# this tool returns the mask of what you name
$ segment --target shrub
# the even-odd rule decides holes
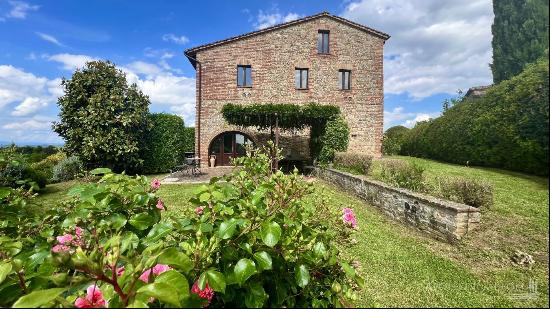
[[[424,181],[424,174],[425,168],[418,164],[396,159],[385,159],[380,161],[380,179],[389,184],[396,187],[408,189],[415,191],[419,191],[423,190],[425,186]]]
[[[53,177],[53,167],[58,164],[61,160],[65,159],[66,157],[65,153],[58,151],[58,152],[50,155],[38,162],[32,163],[31,166],[33,169],[42,171],[45,175],[46,175],[47,179],[51,181]]]
[[[15,153],[14,148],[11,148],[0,153],[0,186],[10,187],[14,188],[22,186],[26,188],[32,188],[37,189],[45,187],[48,179],[46,174],[40,170],[34,169],[30,166],[22,155]]]
[[[348,169],[355,172],[362,174],[367,175],[371,169],[373,157],[369,155],[363,153],[343,152],[336,152],[333,163],[335,167]]]
[[[484,207],[489,207],[493,205],[493,189],[492,185],[486,182],[460,177],[441,177],[436,179],[437,186],[438,186],[436,194],[443,198],[472,206],[477,208]]]
[[[337,117],[337,118],[327,121],[324,134],[321,137],[321,150],[319,156],[319,162],[325,163],[332,162],[334,158],[336,152],[341,152],[346,151],[348,146],[349,140],[349,128],[345,120],[341,117]]]
[[[395,126],[390,128],[384,133],[382,145],[382,150],[383,154],[388,155],[395,155],[399,154],[401,150],[401,146],[407,133],[410,129],[406,127],[402,126]]]
[[[527,67],[521,74],[491,87],[482,98],[466,98],[449,108],[442,116],[427,122],[420,122],[407,133],[401,150],[401,154],[429,158],[454,163],[496,167],[544,175],[548,175],[549,157],[549,79],[548,58]]]
[[[72,156],[62,160],[56,165],[53,168],[53,173],[52,180],[55,182],[59,182],[68,181],[77,178],[82,171],[83,171],[83,167],[82,163],[77,156]]]
[[[173,167],[181,163],[183,158],[186,142],[186,134],[183,119],[176,115],[161,113],[156,114],[151,114],[148,116],[151,126],[145,135],[144,142],[144,147],[142,147],[141,156],[143,163],[142,172],[146,174],[163,173],[168,171]]]
[[[146,177],[115,174],[105,168],[93,170],[92,175],[104,175],[98,182],[79,185],[68,190],[73,199],[60,202],[56,207],[36,207],[46,213],[34,212],[27,206],[32,197],[20,190],[0,190],[0,216],[5,222],[0,227],[0,270],[3,282],[0,286],[0,307],[104,307],[172,307],[334,307],[349,306],[356,289],[365,282],[348,260],[340,255],[327,222],[336,222],[352,230],[360,225],[351,209],[346,208],[339,214],[320,220],[314,217],[315,207],[304,207],[304,197],[311,194],[311,186],[299,174],[286,175],[279,171],[273,173],[270,167],[272,149],[263,149],[245,157],[236,159],[243,168],[225,177],[224,182],[215,178],[208,184],[198,188],[192,202],[196,207],[193,217],[161,216],[168,206],[155,194],[160,185],[157,179],[149,183]]]
[[[193,127],[186,127],[185,130],[184,142],[183,151],[186,152],[194,152],[195,150],[195,128]]]

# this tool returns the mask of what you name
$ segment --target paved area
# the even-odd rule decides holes
[[[197,183],[203,183],[208,182],[213,177],[219,177],[231,172],[236,167],[228,166],[221,166],[219,167],[209,167],[201,168],[201,173],[197,175],[191,175],[190,173],[182,172],[176,172],[168,175],[161,180],[161,183],[166,184]]]

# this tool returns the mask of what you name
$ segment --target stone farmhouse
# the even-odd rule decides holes
[[[267,103],[305,104],[312,103],[338,105],[350,128],[349,151],[367,153],[380,157],[383,131],[383,50],[388,34],[324,12],[318,14],[215,42],[188,49],[184,52],[196,70],[196,97],[195,152],[201,159],[201,165],[206,166],[211,156],[215,156],[215,166],[228,165],[231,158],[244,155],[244,145],[248,143],[264,143],[269,137],[269,132],[259,132],[252,128],[239,128],[225,123],[220,111],[226,103],[244,104]],[[286,158],[309,160],[309,129],[298,132],[282,132],[280,145]]]

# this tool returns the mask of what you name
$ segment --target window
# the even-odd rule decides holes
[[[252,85],[251,72],[251,66],[249,65],[238,65],[237,68],[237,86],[240,87],[251,87]]]
[[[328,54],[329,52],[329,31],[327,30],[319,30],[318,33],[318,41],[317,43],[318,53],[324,54]]]
[[[341,90],[349,90],[351,89],[350,84],[351,86],[351,71],[349,70],[339,70],[339,86]]]
[[[295,68],[295,83],[296,89],[307,89],[308,87],[308,69],[299,68]]]

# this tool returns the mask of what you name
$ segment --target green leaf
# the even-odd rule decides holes
[[[149,297],[153,297],[166,304],[178,307],[180,306],[180,302],[176,288],[166,283],[159,282],[155,282],[146,285],[137,290],[138,295],[140,294],[145,295]]]
[[[342,269],[343,269],[346,274],[349,278],[355,278],[356,272],[355,274],[355,269],[348,264],[344,262],[341,262]]]
[[[272,268],[272,260],[270,256],[267,252],[263,251],[254,254],[254,258],[258,264],[258,268],[261,270],[271,270]]]
[[[0,199],[2,199],[6,197],[10,194],[11,190],[10,188],[4,187],[0,187]]]
[[[209,200],[211,196],[210,193],[206,192],[203,192],[205,193],[200,194],[199,199],[200,202],[205,202]]]
[[[218,292],[225,293],[226,284],[225,280],[225,276],[221,273],[217,271],[213,270],[208,270],[206,273],[207,280],[209,285],[214,291]]]
[[[55,288],[51,289],[34,291],[27,295],[21,297],[13,304],[13,308],[34,308],[39,307],[45,304],[50,302],[66,290],[65,288]]]
[[[120,214],[115,213],[115,214],[112,215],[107,219],[110,223],[112,227],[116,230],[118,230],[123,227],[126,223],[127,222],[126,217]]]
[[[316,257],[320,258],[324,258],[326,256],[327,252],[325,245],[321,242],[318,242],[314,245],[313,250],[313,251]]]
[[[91,171],[90,170],[90,174],[95,175],[109,174],[113,172],[108,168],[97,168]]]
[[[2,283],[10,272],[11,272],[12,269],[12,265],[9,263],[3,263],[1,264],[0,265],[0,283]]]
[[[297,285],[303,288],[304,287],[308,284],[310,279],[310,275],[306,265],[301,264],[297,269],[296,267],[295,277]]]
[[[178,272],[174,270],[170,270],[161,274],[155,279],[154,283],[164,283],[175,288],[178,294],[180,300],[184,298],[189,296],[189,285],[187,280],[185,276]]]
[[[149,232],[147,236],[145,238],[143,242],[146,246],[148,246],[156,243],[172,231],[172,225],[169,223],[164,222],[160,222],[156,224],[155,224]]]
[[[158,262],[162,264],[167,264],[175,267],[187,274],[194,266],[192,262],[187,255],[181,252],[176,248],[172,247],[166,249],[160,254]]]
[[[144,230],[148,228],[152,225],[154,224],[154,218],[150,215],[146,213],[140,213],[132,216],[129,221],[132,226],[139,230]]]
[[[281,228],[277,222],[271,221],[273,222],[265,222],[261,227],[261,236],[263,243],[269,247],[271,247],[275,246],[278,242],[281,236],[282,232]]]
[[[256,267],[254,262],[246,258],[241,258],[237,263],[234,268],[235,278],[237,282],[241,285],[251,276],[256,273]]]
[[[227,220],[221,223],[218,232],[218,236],[222,239],[228,239],[232,237],[236,230],[236,227],[239,221],[234,218],[229,219],[231,220]]]
[[[121,253],[127,252],[125,251],[128,250],[136,249],[139,243],[139,238],[134,233],[127,231],[122,234],[121,239],[121,245],[120,247]]]
[[[264,303],[268,297],[268,296],[263,287],[260,283],[256,282],[252,283],[251,283],[248,289],[248,293],[246,293],[245,300],[246,307],[251,308],[259,308],[263,307]]]

